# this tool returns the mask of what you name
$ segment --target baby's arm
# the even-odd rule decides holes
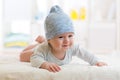
[[[90,63],[92,65],[100,66],[104,66],[108,64],[106,63],[101,61],[95,56],[89,52],[85,49],[78,47],[77,51],[78,50],[76,53],[76,55],[80,58],[81,58],[86,61]]]
[[[57,64],[48,62],[44,62],[41,66],[40,68],[46,69],[51,72],[59,72],[61,70],[59,66]]]
[[[33,55],[31,56],[30,60],[31,64],[33,67],[37,67],[40,68],[45,69],[51,72],[56,72],[60,71],[60,68],[57,64],[46,61],[45,58],[46,55],[38,50],[39,49],[35,49],[35,51]]]

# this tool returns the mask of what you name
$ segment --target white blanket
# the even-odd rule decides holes
[[[3,57],[3,56],[0,56],[0,80],[120,80],[120,63],[117,63],[116,61],[117,61],[117,59],[119,59],[120,60],[119,58],[116,58],[114,60],[112,58],[108,57],[107,58],[104,58],[105,61],[107,61],[109,65],[104,67],[90,66],[88,64],[82,62],[82,63],[78,64],[78,63],[71,63],[72,64],[64,65],[64,66],[61,66],[62,70],[60,72],[54,73],[48,71],[43,69],[38,69],[38,68],[31,67],[30,63],[25,63],[25,62],[19,62],[18,58],[16,58],[16,56],[13,57],[13,56],[5,56]],[[111,63],[111,61],[115,61]],[[116,63],[114,63],[114,62],[116,62]],[[108,59],[107,59],[108,58]],[[76,60],[75,60],[76,61]],[[73,61],[74,62],[74,61]],[[109,61],[110,61],[110,62]],[[116,64],[116,65],[115,64]]]

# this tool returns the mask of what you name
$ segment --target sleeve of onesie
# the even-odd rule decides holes
[[[86,50],[87,49],[82,48],[78,45],[75,49],[75,54],[73,54],[79,58],[83,59],[83,60],[88,62],[89,64],[94,65],[98,62],[98,58],[91,53]]]
[[[32,66],[35,67],[39,68],[42,64],[42,63],[47,62],[45,60],[45,56],[40,50],[37,46],[34,51],[34,54],[31,56],[30,61]]]

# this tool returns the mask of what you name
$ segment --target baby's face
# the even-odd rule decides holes
[[[58,51],[65,51],[70,48],[73,44],[74,38],[74,33],[70,32],[66,33],[65,33],[57,36],[53,38],[48,41],[53,49],[53,50]]]

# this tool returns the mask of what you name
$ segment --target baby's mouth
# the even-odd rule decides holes
[[[68,45],[63,45],[64,48],[68,48],[70,46]]]

